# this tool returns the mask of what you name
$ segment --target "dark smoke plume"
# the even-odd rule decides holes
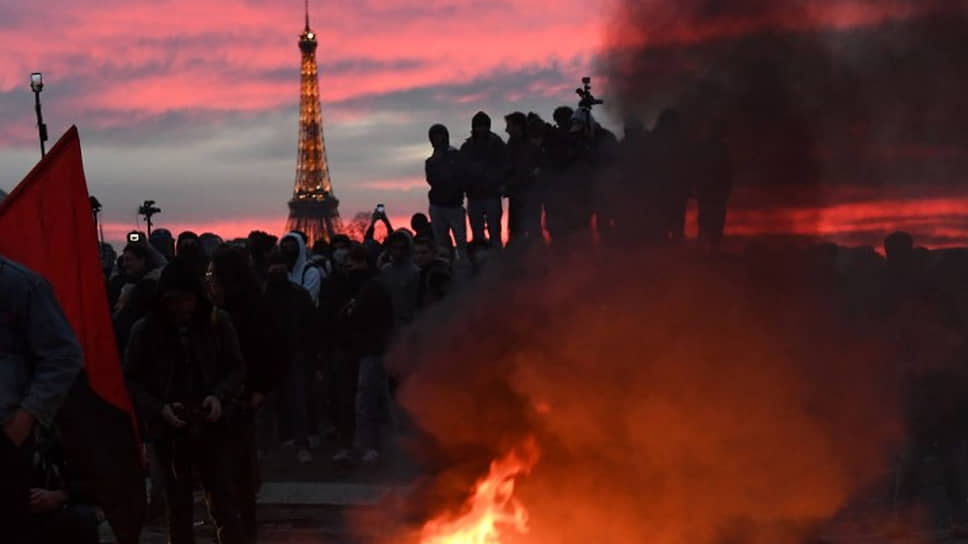
[[[712,121],[726,126],[738,188],[737,208],[814,206],[866,200],[878,196],[964,195],[968,170],[968,51],[962,44],[968,32],[966,4],[954,1],[886,0],[767,1],[691,0],[668,2],[635,0],[624,3],[613,27],[612,50],[605,56],[611,91],[618,93],[623,113],[653,118],[664,107],[677,107],[695,126]]]

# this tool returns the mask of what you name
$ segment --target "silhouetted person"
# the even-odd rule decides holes
[[[424,214],[419,212],[412,215],[410,223],[411,229],[415,234],[415,236],[434,237],[434,228],[429,218]]]
[[[612,163],[616,141],[614,135],[599,125],[589,111],[579,109],[572,117],[569,127],[558,131],[558,140],[552,148],[550,162],[554,167],[555,177],[545,198],[546,226],[551,236],[552,245],[562,249],[569,245],[568,239],[576,236],[587,235],[590,231],[592,216],[595,212],[595,197],[596,186],[604,170]]]
[[[656,172],[658,187],[659,206],[662,216],[662,222],[666,240],[674,242],[682,241],[684,234],[686,208],[690,192],[689,159],[683,125],[679,112],[672,109],[666,109],[660,115],[654,131],[656,159]]]
[[[169,230],[163,228],[159,228],[152,231],[149,241],[156,251],[158,251],[167,261],[173,258],[175,254],[175,242]]]
[[[462,172],[464,177],[468,201],[468,212],[473,241],[485,241],[485,227],[492,247],[502,248],[501,219],[503,213],[501,198],[504,181],[504,162],[505,143],[491,131],[491,118],[483,112],[479,112],[473,117],[471,135],[460,148]]]
[[[237,397],[230,399],[226,406],[233,408],[233,419],[230,430],[236,439],[236,479],[240,512],[245,530],[251,542],[256,542],[256,497],[261,480],[256,449],[255,412],[261,408],[267,395],[278,387],[289,366],[290,355],[278,325],[268,307],[249,262],[249,254],[245,249],[224,245],[215,251],[206,276],[210,300],[217,307],[227,312],[237,333],[242,356],[246,367],[246,386]]]
[[[884,247],[888,268],[893,274],[902,275],[912,275],[915,267],[914,241],[912,236],[908,232],[899,232],[891,233],[884,241]]]
[[[305,290],[289,280],[286,258],[279,252],[275,251],[268,256],[267,279],[265,290],[265,299],[274,320],[281,331],[284,345],[277,348],[289,356],[281,386],[276,395],[278,410],[279,436],[284,444],[291,443],[298,446],[296,457],[301,462],[311,462],[309,449],[316,433],[315,419],[309,408],[314,405],[310,400],[311,385],[317,365],[316,354],[326,346],[330,331],[317,315],[311,299]],[[344,275],[339,269],[326,279],[321,290],[320,313],[325,312],[330,302],[330,293]]]
[[[275,246],[277,241],[276,237],[261,231],[253,231],[248,234],[247,246],[253,262],[253,268],[260,285],[264,285],[266,277],[267,259],[268,254]]]
[[[219,236],[213,233],[205,232],[198,237],[198,241],[201,248],[202,253],[206,259],[210,259],[216,249],[224,243],[223,239]]]
[[[561,106],[556,108],[553,114],[553,118],[559,130],[567,131],[570,130],[572,118],[574,115],[574,109],[568,106]]]
[[[393,232],[386,240],[386,252],[390,260],[380,268],[378,278],[392,299],[393,314],[397,324],[402,326],[408,324],[414,317],[419,294],[419,270],[413,261],[412,248],[413,240],[409,233],[402,229]]]
[[[694,186],[698,209],[699,242],[704,249],[713,254],[719,251],[726,222],[727,205],[732,189],[732,171],[724,127],[712,121],[708,121],[692,154],[694,173]]]
[[[509,199],[509,243],[522,243],[533,237],[540,237],[540,200],[536,197],[535,192],[538,170],[538,150],[530,140],[527,131],[528,120],[524,113],[515,112],[505,117],[508,140],[506,148],[507,188]]]
[[[339,306],[329,323],[333,338],[330,381],[333,398],[333,417],[341,450],[332,458],[335,463],[350,463],[360,460],[369,463],[379,460],[378,424],[386,409],[386,375],[382,365],[382,356],[388,344],[394,321],[392,302],[381,281],[377,281],[367,251],[361,246],[353,246],[346,257],[344,290],[332,298],[333,307]]]
[[[602,242],[619,248],[631,243],[641,244],[650,234],[658,231],[655,225],[650,225],[659,214],[654,209],[656,198],[649,182],[654,181],[649,154],[651,146],[651,137],[640,120],[633,117],[626,120],[623,140],[616,145],[615,160],[602,171],[595,188],[595,199],[598,215],[598,229]]]
[[[168,510],[169,541],[173,544],[194,543],[193,524],[193,469],[197,468],[208,497],[220,544],[247,543],[237,500],[235,441],[228,421],[224,418],[228,405],[245,386],[245,370],[237,335],[228,314],[212,307],[187,263],[176,259],[165,268],[159,281],[156,303],[151,312],[133,327],[125,361],[125,372],[132,399],[143,425],[143,436],[154,443],[157,456],[164,471]]]
[[[439,245],[452,246],[451,239],[452,233],[460,259],[466,259],[467,251],[466,214],[464,206],[464,187],[462,177],[460,152],[450,145],[449,133],[443,125],[438,124],[430,127],[429,136],[434,152],[425,162],[426,181],[430,186],[429,195],[431,221],[425,226],[433,228],[431,234]],[[414,226],[414,231],[418,236],[428,234],[425,229],[423,233]]]
[[[116,303],[113,314],[113,322],[119,353],[124,353],[133,324],[147,314],[153,302],[158,279],[162,268],[155,266],[150,250],[145,243],[131,242],[126,245],[122,253],[121,262],[121,272],[125,279]]]
[[[420,270],[420,287],[418,299],[418,307],[424,309],[444,298],[449,290],[452,274],[450,263],[439,255],[432,239],[417,237],[414,241],[414,262]]]
[[[897,352],[900,356],[901,382],[907,394],[907,420],[910,439],[910,447],[901,466],[897,487],[897,508],[903,530],[910,529],[913,508],[922,486],[921,465],[929,455],[940,460],[945,493],[949,502],[952,536],[968,537],[968,508],[960,467],[963,457],[962,447],[966,438],[965,417],[968,412],[968,369],[966,365],[966,346],[965,325],[954,304],[942,289],[933,287],[915,295],[906,307],[910,310],[907,329]]]

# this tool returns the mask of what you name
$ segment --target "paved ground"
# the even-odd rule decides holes
[[[380,528],[363,528],[347,521],[355,515],[378,507],[386,501],[402,501],[412,488],[417,472],[398,457],[379,466],[352,469],[338,468],[330,460],[336,448],[325,445],[314,453],[314,462],[302,466],[295,461],[296,450],[291,447],[272,451],[263,461],[263,476],[265,481],[260,496],[260,543],[273,544],[293,543],[306,544],[379,544]],[[892,480],[887,476],[880,484],[866,491],[831,522],[821,540],[807,544],[921,544],[940,542],[955,544],[968,544],[968,539],[960,540],[946,538],[940,520],[916,533],[903,537],[885,535],[885,512],[889,512]],[[937,465],[929,460],[925,467],[925,485],[922,491],[926,502],[937,506],[942,513],[946,504]],[[166,540],[163,528],[158,523],[145,527],[142,544],[165,544]],[[197,528],[198,543],[214,542],[211,525],[204,525]],[[206,519],[204,509],[199,499],[196,519]]]

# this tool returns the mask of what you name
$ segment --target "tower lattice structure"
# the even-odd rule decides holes
[[[301,70],[299,132],[297,167],[293,195],[289,203],[290,212],[286,227],[288,231],[298,230],[307,234],[310,244],[318,240],[328,240],[341,229],[338,207],[339,202],[333,194],[326,153],[319,94],[318,71],[316,59],[317,39],[309,24],[308,0],[306,0],[305,28],[300,35],[299,46],[302,55]]]

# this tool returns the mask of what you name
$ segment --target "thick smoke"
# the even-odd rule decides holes
[[[864,200],[874,197],[947,196],[963,193],[968,172],[968,50],[961,45],[968,29],[964,2],[907,0],[730,1],[692,0],[673,2],[635,0],[624,2],[612,31],[612,53],[605,55],[611,91],[618,93],[623,113],[651,119],[664,107],[677,107],[695,126],[711,120],[725,127],[736,174],[737,192],[733,207],[750,208],[814,206]],[[943,229],[936,229],[939,239],[926,242],[944,242]],[[779,222],[776,230],[790,230]]]
[[[387,364],[405,378],[397,397],[424,436],[413,444],[430,475],[400,515],[416,524],[460,504],[489,462],[534,436],[542,459],[517,490],[531,514],[531,534],[507,542],[560,543],[614,542],[794,544],[808,541],[860,490],[885,474],[905,430],[894,369],[897,332],[872,315],[877,290],[866,270],[842,283],[833,282],[835,258],[824,253],[750,253],[741,259],[703,260],[642,247],[597,248],[575,243],[570,255],[520,257],[505,253],[472,288],[425,314],[416,329],[398,343]],[[669,105],[681,109],[687,128],[712,120],[726,126],[739,193],[750,195],[743,206],[802,206],[849,201],[876,191],[918,186],[948,192],[964,182],[966,124],[967,50],[960,44],[968,29],[963,11],[928,2],[628,1],[617,26],[608,87],[618,91],[624,112],[650,117]],[[603,197],[622,203],[628,197],[621,186]],[[837,13],[852,24],[838,24]]]
[[[488,295],[456,299],[455,307],[433,310],[420,337],[402,346],[390,361],[395,369],[409,369],[399,399],[420,426],[433,438],[434,448],[425,461],[439,470],[411,503],[418,521],[460,504],[474,480],[486,472],[487,463],[533,435],[542,451],[539,463],[518,490],[533,519],[531,534],[508,542],[632,542],[691,543],[718,542],[741,527],[751,543],[801,542],[846,503],[853,492],[882,475],[901,427],[893,397],[890,346],[880,341],[873,329],[846,318],[846,306],[795,262],[698,264],[678,256],[625,252],[557,262],[526,262],[527,266],[493,272],[490,278],[500,290],[483,289]]]

